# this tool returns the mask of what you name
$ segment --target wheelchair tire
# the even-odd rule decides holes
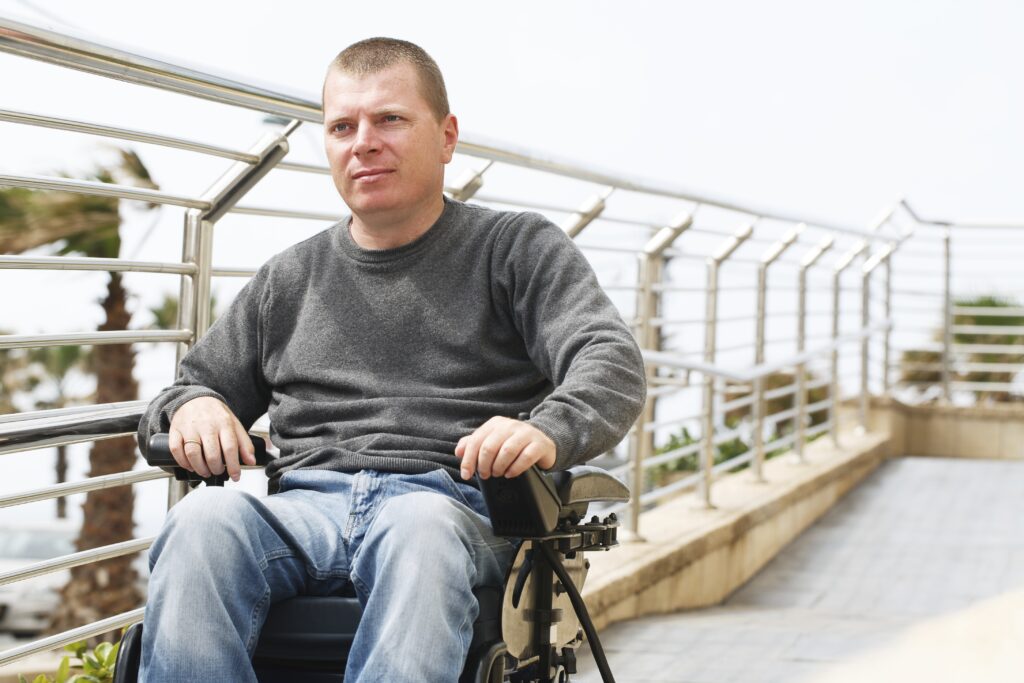
[[[459,683],[502,683],[506,680],[505,673],[505,657],[507,653],[507,649],[503,641],[497,641],[479,649],[468,658],[466,667],[459,679]]]
[[[141,662],[141,652],[143,624],[139,622],[129,627],[122,638],[115,663],[113,683],[137,683],[139,669]]]

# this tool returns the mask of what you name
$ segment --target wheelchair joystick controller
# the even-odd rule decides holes
[[[226,471],[220,474],[204,478],[193,472],[186,470],[178,465],[170,451],[168,433],[156,433],[150,438],[145,458],[149,465],[159,467],[174,474],[175,478],[179,481],[187,481],[192,489],[201,483],[205,483],[210,486],[222,486],[228,478]],[[266,443],[263,438],[250,434],[255,454],[256,465],[261,467],[266,465],[271,459],[267,452]]]

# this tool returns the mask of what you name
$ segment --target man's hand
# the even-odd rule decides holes
[[[185,403],[177,409],[171,423],[169,433],[169,444],[171,452],[178,465],[205,478],[223,473],[225,468],[233,481],[238,481],[240,474],[240,460],[248,465],[255,465],[255,455],[251,441],[245,429],[228,407],[221,401],[212,397],[199,397]]]
[[[546,434],[530,424],[496,415],[471,434],[459,440],[454,453],[462,459],[461,478],[469,480],[476,471],[484,480],[491,476],[512,478],[520,475],[535,463],[543,469],[549,469],[554,465],[556,456],[556,445]]]

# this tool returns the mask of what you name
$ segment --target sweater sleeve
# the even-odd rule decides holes
[[[506,248],[496,250],[499,283],[504,285],[516,326],[524,341],[531,360],[554,385],[553,391],[532,410],[527,421],[548,435],[557,444],[555,470],[577,465],[608,450],[621,440],[642,409],[646,394],[645,374],[641,352],[620,314],[599,285],[592,267],[569,237],[550,221],[536,214],[526,214],[506,227],[500,243]]]
[[[266,410],[270,399],[270,389],[262,373],[263,319],[270,304],[266,265],[243,288],[228,309],[182,359],[177,380],[151,401],[139,423],[138,444],[145,454],[151,434],[168,431],[176,410],[189,400],[206,396],[215,397],[226,403],[245,428],[249,428]]]

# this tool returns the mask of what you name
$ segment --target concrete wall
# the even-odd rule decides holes
[[[838,450],[825,437],[807,447],[807,464],[800,464],[787,455],[766,462],[766,482],[758,484],[746,470],[726,477],[715,484],[713,491],[715,508],[708,510],[698,504],[695,496],[684,496],[643,514],[640,529],[643,539],[625,543],[610,552],[590,555],[592,566],[584,593],[589,609],[598,628],[613,622],[645,615],[709,606],[719,603],[748,580],[789,543],[877,467],[890,453],[890,433],[880,432],[859,436],[845,434]]]
[[[936,405],[910,406],[893,403],[885,406],[893,423],[902,422],[903,439],[900,446],[903,454],[914,456],[939,456],[965,458],[1009,459],[1024,459],[1024,404],[996,404],[985,406],[963,407]]]

